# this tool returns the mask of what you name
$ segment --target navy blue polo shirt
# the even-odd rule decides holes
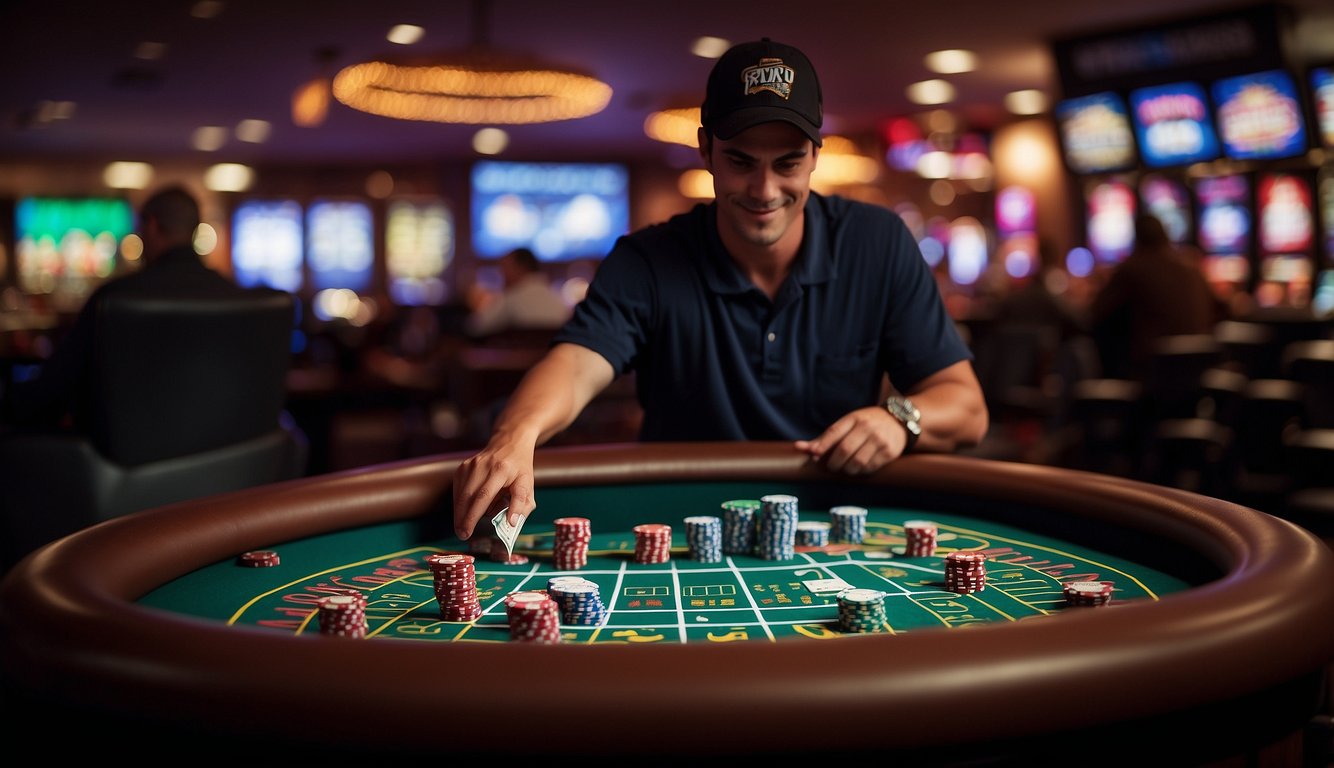
[[[923,378],[971,356],[944,308],[935,282],[910,232],[895,213],[876,206],[812,193],[805,207],[804,240],[792,270],[772,301],[735,266],[718,236],[715,204],[702,204],[666,222],[620,238],[598,270],[587,295],[554,341],[575,343],[601,354],[619,375],[633,370],[644,415],[641,440],[788,440],[813,438],[846,413],[878,402],[882,374],[887,373],[897,389],[907,392]]]

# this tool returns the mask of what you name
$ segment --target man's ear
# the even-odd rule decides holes
[[[712,173],[711,158],[711,137],[705,129],[701,126],[697,132],[697,142],[699,146],[699,152],[705,168]]]

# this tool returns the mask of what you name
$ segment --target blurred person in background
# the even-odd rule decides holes
[[[1161,221],[1151,214],[1141,213],[1135,217],[1135,247],[1129,256],[1115,268],[1092,302],[1089,312],[1090,329],[1098,348],[1103,377],[1143,380],[1155,341],[1165,336],[1212,333],[1216,324],[1227,317],[1226,309],[1208,285],[1198,262],[1181,251],[1171,242]]]

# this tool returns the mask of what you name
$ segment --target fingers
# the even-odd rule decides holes
[[[837,442],[829,443],[824,453],[825,465],[832,471],[852,475],[867,474],[881,469],[897,456],[889,435],[881,427],[878,409],[863,409],[847,415],[834,424],[816,442],[823,441],[832,434],[841,434]]]
[[[493,507],[502,493],[508,489],[509,519],[513,521],[530,513],[535,506],[531,464],[524,466],[485,451],[462,463],[455,475],[454,490],[454,523],[456,536],[464,540],[471,536],[477,524]]]

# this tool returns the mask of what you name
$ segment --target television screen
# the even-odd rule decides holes
[[[1328,148],[1334,149],[1334,66],[1314,67],[1310,73],[1310,77],[1317,128],[1321,144]]]
[[[1200,178],[1196,183],[1199,241],[1205,253],[1245,253],[1248,248],[1251,226],[1251,212],[1249,188],[1245,177],[1238,175]]]
[[[1301,103],[1292,77],[1282,70],[1273,70],[1261,73],[1222,79],[1213,84],[1212,90],[1217,112],[1217,123],[1224,152],[1229,158],[1242,160],[1283,158],[1303,153],[1307,147],[1306,132]]]
[[[372,285],[374,257],[373,223],[369,205],[359,201],[316,201],[309,206],[306,213],[307,251],[306,257],[314,290],[347,289],[361,293],[368,291]]]
[[[15,208],[17,277],[20,289],[30,294],[50,294],[59,299],[75,302],[86,295],[115,271],[121,241],[134,230],[134,214],[128,201],[117,198],[73,198],[30,197],[19,200]]]
[[[1198,241],[1205,254],[1203,265],[1207,280],[1222,299],[1228,301],[1238,294],[1245,292],[1251,274],[1250,255],[1250,240],[1252,225],[1250,190],[1246,177],[1239,175],[1201,178],[1195,182]]]
[[[1090,249],[1099,262],[1106,263],[1119,261],[1131,252],[1134,244],[1134,217],[1136,213],[1135,196],[1129,185],[1120,181],[1103,181],[1091,185],[1087,194],[1087,236]]]
[[[1218,142],[1210,116],[1204,90],[1196,83],[1177,83],[1138,89],[1130,93],[1131,112],[1141,155],[1146,165],[1156,167],[1186,164],[1216,159],[1219,153]]]
[[[1309,254],[1313,246],[1315,229],[1311,190],[1305,178],[1290,173],[1264,173],[1258,178],[1256,192],[1258,216],[1258,240],[1262,256],[1281,254]]]
[[[244,287],[266,286],[291,292],[299,291],[302,284],[303,226],[302,207],[294,200],[253,200],[240,203],[233,214],[232,258],[235,281]]]
[[[1191,237],[1191,207],[1188,190],[1182,182],[1170,177],[1151,174],[1143,177],[1140,182],[1140,197],[1145,210],[1160,220],[1172,242],[1180,244],[1188,241]]]
[[[1136,161],[1131,125],[1124,104],[1117,94],[1106,92],[1062,101],[1057,107],[1056,114],[1064,155],[1068,166],[1075,173],[1097,173],[1121,170],[1132,167]]]
[[[472,171],[472,244],[474,252],[481,258],[498,258],[518,247],[529,247],[542,262],[603,257],[629,228],[628,172],[622,164],[530,163],[485,161],[475,164]]]
[[[386,267],[390,297],[396,304],[407,306],[440,305],[446,297],[444,273],[453,260],[455,239],[453,215],[443,200],[435,199],[396,199],[389,204],[386,220]]]

